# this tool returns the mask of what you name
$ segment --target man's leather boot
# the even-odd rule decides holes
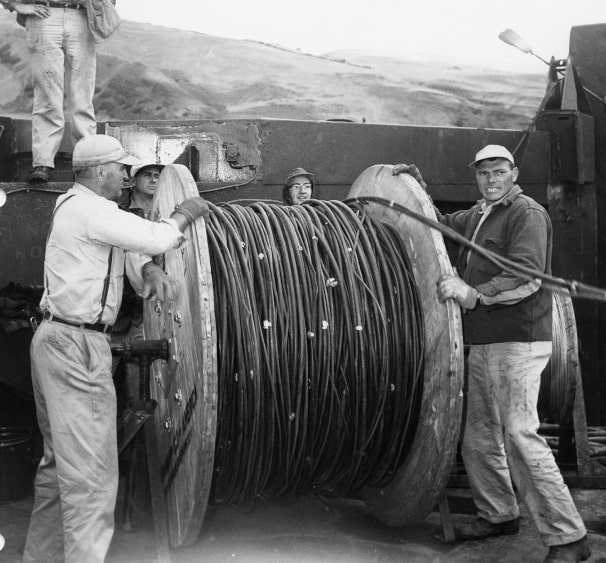
[[[456,528],[456,534],[457,538],[468,541],[485,539],[492,536],[509,535],[517,534],[519,531],[519,525],[520,521],[519,517],[508,521],[497,523],[492,523],[484,519],[479,517],[476,521],[469,525]]]
[[[31,183],[45,183],[49,181],[52,168],[45,166],[35,166],[31,172],[28,181]]]
[[[587,539],[587,535],[580,540],[571,543],[550,547],[547,556],[544,561],[544,563],[576,563],[587,560],[591,555],[591,551]]]

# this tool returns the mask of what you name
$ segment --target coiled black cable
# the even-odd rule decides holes
[[[423,315],[404,242],[393,228],[375,221],[364,213],[364,205],[314,201],[306,205],[289,207],[259,203],[245,207],[229,204],[211,205],[207,228],[213,280],[218,341],[219,407],[214,469],[214,501],[241,505],[263,498],[304,493],[340,494],[366,486],[384,486],[391,480],[407,454],[417,419],[423,376]]]

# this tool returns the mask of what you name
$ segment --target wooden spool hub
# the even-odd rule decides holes
[[[398,526],[424,518],[436,505],[445,487],[454,462],[459,435],[462,414],[463,348],[460,308],[451,301],[442,304],[437,297],[436,283],[442,274],[453,274],[441,233],[401,213],[382,205],[368,202],[368,213],[375,219],[392,225],[400,234],[409,253],[422,304],[425,328],[425,367],[423,381],[423,392],[418,425],[409,453],[392,482],[384,488],[364,488],[362,495],[370,511],[384,523]],[[432,202],[423,189],[409,174],[392,176],[392,166],[378,165],[366,169],[356,180],[349,193],[349,197],[373,196],[393,201],[436,220]]]
[[[146,301],[144,311],[145,338],[150,339],[166,338],[169,342],[170,359],[153,362],[151,370],[151,394],[158,404],[155,414],[156,432],[160,459],[162,487],[167,501],[169,536],[172,547],[189,546],[196,540],[203,522],[211,487],[217,422],[217,362],[213,288],[205,224],[202,217],[184,232],[188,241],[181,248],[168,252],[160,258],[164,271],[182,281],[181,294],[175,302],[163,303]],[[199,195],[196,185],[188,169],[181,165],[167,165],[162,171],[154,199],[152,214],[153,218],[169,217],[177,204],[190,197]]]
[[[538,405],[538,409],[541,420],[548,419],[552,422],[559,424],[566,424],[571,420],[574,406],[577,384],[580,373],[576,324],[572,299],[567,290],[561,290],[553,293],[553,346],[552,355],[548,364],[542,374]]]

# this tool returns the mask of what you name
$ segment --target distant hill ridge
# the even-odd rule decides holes
[[[95,105],[99,120],[120,119],[222,119],[237,118],[348,119],[378,123],[457,126],[492,128],[525,128],[532,118],[543,95],[545,79],[542,75],[516,73],[418,57],[394,56],[367,51],[345,50],[318,56],[258,41],[226,39],[205,34],[128,21],[124,21],[119,31],[99,48]],[[29,61],[24,32],[10,12],[0,10],[0,114],[24,117],[31,113],[32,94]]]

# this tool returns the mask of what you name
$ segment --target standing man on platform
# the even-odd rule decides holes
[[[34,92],[32,119],[32,140],[33,168],[29,177],[30,182],[41,183],[48,182],[55,165],[55,158],[62,140],[64,129],[64,84],[67,88],[66,97],[71,116],[71,133],[73,145],[82,137],[96,133],[96,122],[93,104],[96,74],[96,41],[101,40],[91,32],[90,25],[94,18],[103,18],[103,11],[95,10],[93,16],[89,18],[88,10],[92,10],[91,0],[71,0],[63,2],[43,0],[0,0],[5,8],[18,14],[17,21],[26,28],[27,44],[30,52]]]
[[[39,426],[44,440],[44,450],[35,479],[35,500],[23,557],[24,562],[100,563],[104,561],[114,531],[114,512],[118,482],[118,468],[116,434],[116,397],[111,371],[110,335],[122,297],[122,281],[125,272],[141,296],[162,301],[175,299],[180,283],[165,274],[149,257],[177,247],[188,224],[207,211],[208,207],[201,197],[185,200],[168,219],[151,222],[119,209],[116,202],[121,194],[127,164],[137,164],[137,160],[126,153],[117,139],[104,135],[90,135],[77,142],[73,154],[75,185],[57,199],[46,247],[44,274],[45,289],[41,302],[43,320],[33,338],[31,348],[32,379]]]
[[[525,503],[544,544],[550,548],[544,563],[585,561],[590,555],[585,528],[546,441],[538,434],[539,424],[537,405],[541,374],[548,362],[552,352],[552,296],[537,279],[531,280],[504,270],[480,255],[461,247],[455,265],[461,276],[445,275],[438,282],[438,295],[441,300],[454,299],[464,309],[463,322],[465,343],[470,344],[468,364],[467,410],[461,450],[478,516],[473,524],[457,531],[462,540],[479,540],[492,536],[517,534],[519,528],[519,511],[512,480]],[[472,208],[439,217],[440,221],[475,243],[523,266],[544,273],[551,273],[552,229],[549,215],[543,207],[526,195],[516,183],[518,171],[511,153],[502,145],[488,145],[478,152],[469,166],[475,170],[475,178],[482,198]],[[392,173],[408,172],[406,165],[396,165]]]

